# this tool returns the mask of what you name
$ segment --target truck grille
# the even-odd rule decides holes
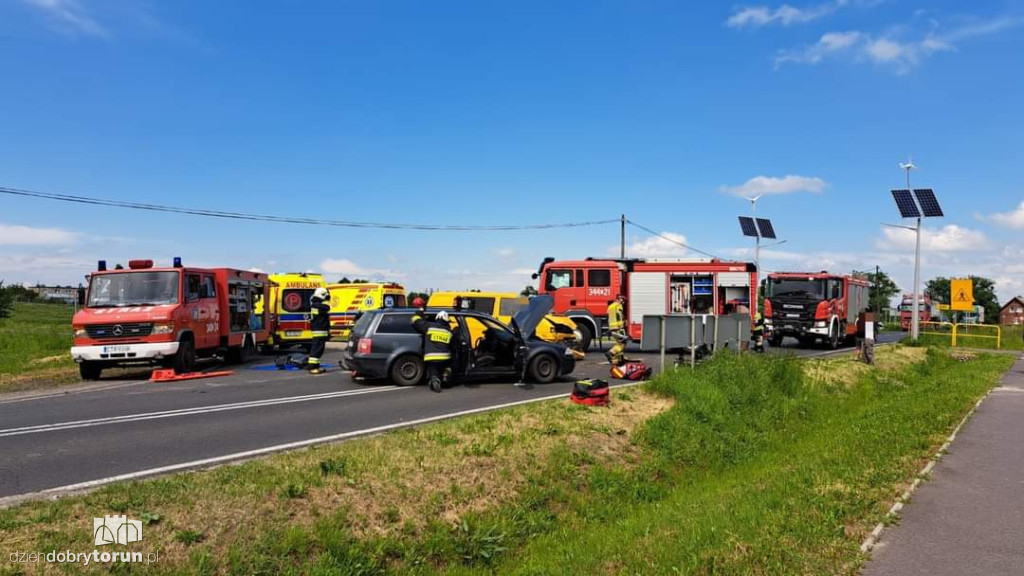
[[[149,336],[153,328],[153,323],[122,323],[120,324],[99,324],[86,326],[86,330],[89,337],[95,339],[133,338]]]

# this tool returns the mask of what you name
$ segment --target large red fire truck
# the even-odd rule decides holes
[[[900,324],[903,331],[910,331],[913,315],[913,294],[903,294],[899,309]],[[918,306],[919,322],[931,322],[934,316],[932,300],[928,294],[919,296]]]
[[[768,274],[765,284],[764,316],[766,328],[770,331],[770,343],[774,346],[780,346],[785,336],[796,337],[802,345],[810,345],[819,339],[835,350],[842,341],[851,339],[856,335],[858,315],[869,307],[870,283],[864,279],[848,275],[834,275],[823,271],[819,273],[791,272]]]
[[[130,260],[127,269],[107,270],[106,261],[100,261],[97,270],[90,275],[86,299],[83,308],[73,316],[74,343],[70,354],[78,364],[82,379],[97,379],[104,368],[123,365],[152,364],[170,366],[179,374],[192,371],[196,358],[222,353],[231,361],[246,361],[268,339],[269,325],[261,304],[269,295],[269,278],[265,274],[227,268],[204,269],[183,267],[180,258],[175,258],[171,267],[155,268],[152,260]]]
[[[757,274],[755,264],[714,259],[614,259],[594,258],[560,261],[545,257],[533,279],[539,279],[538,293],[552,295],[555,301],[553,312],[567,316],[577,324],[585,351],[594,336],[607,329],[607,307],[620,293],[626,296],[625,317],[630,338],[641,339],[644,315],[687,314],[722,314],[734,309],[750,309],[750,302],[756,298]]]

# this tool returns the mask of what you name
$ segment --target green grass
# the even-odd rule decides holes
[[[15,302],[12,318],[0,319],[0,348],[3,352],[0,356],[0,384],[3,377],[50,370],[60,367],[73,369],[73,363],[70,357],[70,348],[72,344],[71,321],[74,308],[64,305]]]
[[[161,550],[161,564],[147,570],[154,573],[295,574],[592,574],[855,574],[863,560],[858,545],[961,417],[1014,361],[1003,354],[957,359],[938,349],[880,348],[878,368],[869,368],[841,359],[806,364],[794,358],[720,355],[692,372],[685,369],[659,378],[642,389],[616,393],[610,409],[583,408],[558,400],[202,472],[107,487],[95,493],[55,502],[35,502],[0,512],[0,531],[7,533],[4,545],[47,550],[53,545],[80,547],[85,519],[113,511],[159,515],[160,521],[147,528],[146,543]],[[642,411],[661,400],[660,409]]]

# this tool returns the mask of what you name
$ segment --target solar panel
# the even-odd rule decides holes
[[[924,217],[943,217],[944,215],[942,210],[936,199],[933,189],[915,189],[914,194],[918,202],[923,213]]]
[[[761,218],[756,218],[757,227],[762,238],[776,239],[776,235],[770,220]]]
[[[892,190],[892,194],[900,212],[902,217],[907,218],[917,218],[922,216],[911,194],[910,190],[904,189],[899,190]]]
[[[740,216],[738,217],[742,231],[744,236],[758,237],[758,233],[753,218],[749,217]]]

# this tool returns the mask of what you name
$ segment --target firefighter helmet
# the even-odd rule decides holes
[[[330,294],[326,287],[319,287],[313,292],[312,298],[317,299],[322,301],[330,298]]]
[[[449,316],[447,312],[443,310],[439,312],[438,312],[436,316],[436,320],[440,322],[445,322],[449,320]]]

